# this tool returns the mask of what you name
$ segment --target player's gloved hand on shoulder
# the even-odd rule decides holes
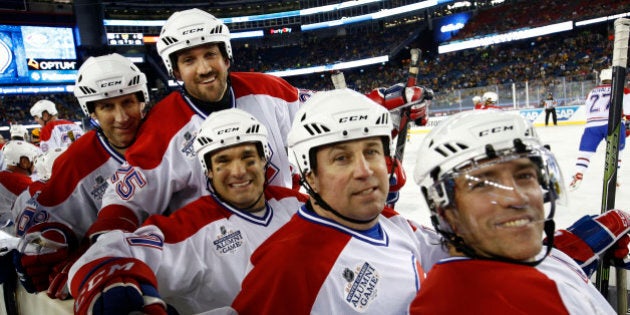
[[[131,258],[109,258],[97,260],[81,268],[78,273],[85,274],[87,278],[74,281],[71,287],[71,291],[76,297],[74,305],[75,314],[113,315],[118,314],[128,314],[134,312],[153,315],[166,314],[166,303],[161,299],[157,290],[156,280],[152,271],[146,264],[139,260]]]
[[[399,192],[401,188],[405,185],[406,181],[406,174],[402,166],[402,163],[397,158],[393,158],[387,157],[386,160],[388,172],[390,173],[389,182],[390,186],[386,202],[386,205],[393,208],[395,204],[399,198]]]
[[[44,222],[35,225],[28,229],[20,241],[19,250],[14,252],[13,261],[16,270],[20,281],[29,294],[47,290],[50,284],[49,277],[53,272],[53,267],[68,258],[71,252],[77,249],[78,242],[74,233],[71,229],[64,224],[55,222]]]
[[[612,247],[618,242],[622,243],[628,241],[627,234],[630,230],[630,214],[621,210],[609,210],[603,214],[592,216],[585,216],[578,220],[571,226],[565,230],[557,230],[554,236],[554,246],[571,257],[581,266],[585,273],[589,276],[596,270],[599,262],[599,257],[604,254],[607,250],[612,248],[616,252],[615,257],[619,256],[622,257],[624,252],[623,246],[616,248]],[[627,256],[627,243],[625,251]]]

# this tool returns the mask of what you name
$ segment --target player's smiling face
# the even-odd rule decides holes
[[[456,180],[456,210],[446,210],[445,214],[450,225],[454,230],[456,234],[463,238],[466,244],[474,249],[478,255],[489,257],[496,256],[517,260],[532,260],[541,249],[544,214],[542,190],[538,181],[538,169],[528,158],[521,158],[512,161],[491,165],[460,176]]]
[[[221,100],[227,89],[228,70],[230,66],[230,61],[222,55],[219,45],[215,43],[209,43],[178,52],[176,60],[177,66],[174,71],[174,74],[177,79],[183,81],[187,92],[193,97],[206,102],[216,102]]]
[[[213,153],[211,157],[211,169],[208,174],[215,191],[221,198],[237,208],[254,211],[262,209],[265,199],[260,197],[263,192],[265,180],[264,167],[266,162],[259,154],[256,144],[246,144],[229,147]]]
[[[108,140],[110,144],[117,148],[126,148],[133,143],[142,120],[143,114],[144,103],[139,101],[135,93],[125,95],[97,101],[94,102],[94,111],[91,116],[98,121],[104,134]]]
[[[374,219],[383,209],[389,188],[387,170],[382,139],[376,137],[363,139],[338,143],[321,148],[316,152],[317,169],[307,175],[310,184],[314,191],[318,193],[325,202],[344,216],[361,221]],[[339,222],[339,218],[327,211],[318,211],[318,214]],[[348,222],[340,222],[348,226]]]

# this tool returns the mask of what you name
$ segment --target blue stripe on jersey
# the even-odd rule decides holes
[[[386,232],[382,228],[378,222],[374,227],[379,231],[377,232],[366,233],[366,231],[360,231],[349,228],[329,219],[321,217],[314,212],[307,210],[306,205],[304,205],[298,209],[298,215],[308,221],[318,224],[330,227],[352,236],[362,241],[378,246],[388,246],[389,242],[389,238]]]
[[[251,223],[264,226],[268,226],[271,222],[273,218],[273,210],[265,200],[265,214],[261,217],[259,217],[250,213],[237,208],[230,205],[224,201],[212,192],[211,192],[210,196],[220,205],[230,212],[239,217]]]

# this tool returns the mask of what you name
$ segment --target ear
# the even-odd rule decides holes
[[[319,192],[319,185],[317,177],[315,176],[313,171],[309,171],[306,175],[305,178],[306,182],[307,182],[314,192]]]
[[[174,68],[173,71],[173,76],[174,76],[176,80],[182,81],[180,72],[179,71],[179,70]]]
[[[453,231],[453,232],[457,233],[459,224],[458,225],[459,219],[458,212],[455,210],[451,208],[443,210],[442,210],[440,214],[446,221]]]

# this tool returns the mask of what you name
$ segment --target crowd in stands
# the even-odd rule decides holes
[[[612,23],[599,23],[565,32],[521,41],[437,55],[436,49],[424,52],[418,83],[429,87],[445,96],[455,90],[537,80],[549,81],[559,77],[574,81],[595,80],[595,73],[609,65],[612,54]],[[405,40],[418,35],[418,25],[408,25],[384,30],[376,33],[349,31],[347,35],[323,39],[306,35],[303,44],[290,47],[248,47],[244,45],[235,45],[232,71],[254,71],[263,72],[313,66],[342,61],[385,55],[390,55],[389,63],[344,70],[348,86],[363,92],[395,82],[405,82],[408,61],[400,57],[403,53],[396,52],[405,44]],[[586,17],[630,11],[630,3],[596,0],[589,2],[589,6],[576,6],[559,1],[527,1],[520,6],[511,3],[511,9],[499,14],[491,9],[478,12],[467,26],[459,34],[484,34],[490,31],[497,31],[499,26],[514,29],[513,24],[533,26],[566,19],[570,16]],[[81,120],[83,116],[74,96],[70,93],[50,95],[0,95],[0,126],[15,122],[26,124],[35,123],[27,110],[38,99],[48,98],[60,105],[60,116],[74,120]],[[328,90],[333,88],[329,72],[284,78],[293,85],[314,90]],[[165,95],[166,91],[153,90],[150,103],[155,102]],[[524,23],[521,13],[535,10],[544,14],[525,14],[531,19]],[[419,37],[416,42],[426,40]],[[439,105],[439,98],[433,103]],[[415,44],[409,43],[406,49]]]

